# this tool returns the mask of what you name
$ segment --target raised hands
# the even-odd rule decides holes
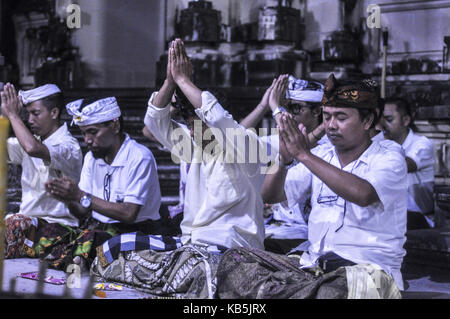
[[[181,81],[186,79],[190,79],[192,74],[192,64],[190,58],[187,56],[183,42],[179,39],[175,39],[172,43],[169,49],[168,58],[168,67],[170,70],[171,75],[175,83],[179,83]]]
[[[1,110],[3,115],[9,118],[14,115],[19,116],[23,105],[21,97],[19,97],[13,85],[8,82],[4,87],[3,91],[0,93],[1,97]]]
[[[300,123],[297,127],[297,123],[287,114],[282,114],[279,123],[280,149],[280,154],[284,160],[288,156],[295,158],[300,161],[303,156],[309,153],[310,146],[308,142],[306,128]]]
[[[269,99],[272,91],[275,85],[276,81],[276,79],[274,79],[272,83],[266,90],[259,104],[259,106],[263,107],[266,110],[270,109]]]
[[[288,79],[289,75],[287,74],[283,74],[278,77],[273,84],[272,90],[271,90],[269,98],[269,105],[271,110],[273,111],[284,102],[285,98],[285,93],[288,86]]]

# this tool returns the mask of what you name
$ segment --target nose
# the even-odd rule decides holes
[[[329,130],[337,130],[337,121],[335,117],[331,117],[331,118],[328,123],[328,125],[327,125]]]
[[[33,124],[34,122],[33,116],[34,115],[30,114],[28,116],[28,122],[29,124]]]
[[[85,134],[83,137],[86,144],[88,145],[92,145],[93,141],[93,139],[91,135],[89,134]]]

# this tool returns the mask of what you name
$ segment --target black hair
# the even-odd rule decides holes
[[[376,109],[357,108],[360,118],[362,121],[366,119],[369,119],[370,115],[373,115],[373,121],[370,127],[371,129],[374,128],[379,121],[380,120],[380,116],[377,113]]]
[[[180,115],[183,120],[187,123],[188,119],[197,116],[195,112],[195,108],[194,107],[187,98],[181,90],[177,87],[175,91],[175,101],[171,105],[177,109],[178,115]]]
[[[408,126],[410,128],[414,131],[418,130],[414,123],[415,112],[411,106],[411,104],[405,99],[401,97],[397,97],[393,96],[395,97],[390,97],[386,99],[385,104],[392,104],[396,105],[397,109],[397,110],[401,115],[402,116],[409,116],[410,118],[410,122]]]
[[[44,107],[50,112],[53,108],[57,108],[59,112],[58,115],[58,120],[61,116],[61,114],[63,109],[64,103],[64,99],[63,94],[60,92],[48,96],[44,98],[40,99],[41,102]],[[28,103],[27,106],[29,105]]]

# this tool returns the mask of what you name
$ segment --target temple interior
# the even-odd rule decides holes
[[[238,122],[251,112],[274,78],[285,73],[324,82],[332,72],[338,80],[370,78],[380,83],[383,96],[401,95],[414,107],[418,134],[428,137],[433,143],[435,156],[434,229],[407,231],[406,252],[402,270],[410,288],[410,298],[450,298],[450,114],[450,0],[421,1],[401,0],[216,0],[212,1],[166,0],[0,0],[0,83],[11,82],[23,90],[47,83],[55,83],[63,90],[66,102],[89,96],[115,96],[123,111],[125,131],[140,143],[149,147],[156,159],[162,195],[161,215],[168,217],[167,207],[179,202],[179,166],[159,144],[142,136],[143,121],[149,95],[160,87],[165,80],[168,48],[173,39],[182,38],[193,64],[193,82],[203,89],[218,93],[221,102]],[[8,169],[7,212],[18,212],[21,199],[20,166],[9,164]],[[71,126],[70,131],[79,141],[84,154],[87,148],[77,126]],[[257,126],[261,128],[275,127],[274,121],[268,113]],[[143,297],[135,292],[127,292],[130,298]],[[6,267],[12,275],[18,265]],[[62,119],[70,124],[70,116],[64,113]],[[125,295],[117,293],[109,296],[121,298]],[[4,287],[12,288],[4,279]],[[23,268],[32,268],[30,263]]]

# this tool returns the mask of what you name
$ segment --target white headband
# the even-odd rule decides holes
[[[20,90],[18,94],[22,99],[24,105],[26,105],[35,101],[40,100],[54,94],[59,93],[62,91],[56,85],[52,84],[45,84],[47,85],[40,86],[34,89],[29,90],[25,91]]]
[[[289,78],[289,83],[288,88],[286,91],[286,98],[300,101],[311,102],[321,102],[322,100],[324,89],[324,85],[318,82],[314,81],[309,81],[301,79],[296,79],[292,74]]]
[[[83,102],[83,98],[69,103],[65,106],[69,115],[73,116],[72,124],[76,123],[75,124],[79,126],[84,126],[101,123],[119,118],[121,114],[120,108],[117,102],[115,97],[109,97],[102,99],[98,100],[86,106],[80,111],[79,109]]]

